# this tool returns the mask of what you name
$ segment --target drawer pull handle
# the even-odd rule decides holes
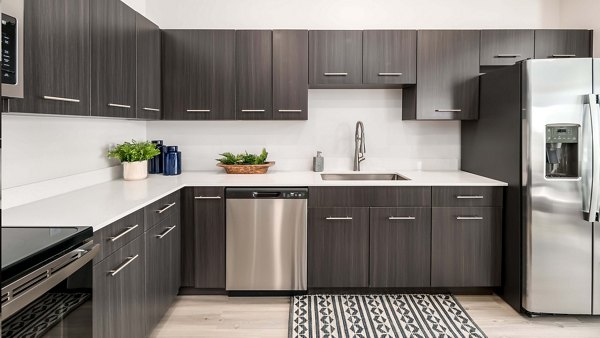
[[[187,109],[186,112],[195,113],[201,112],[206,113],[211,112],[211,110],[209,109]]]
[[[349,74],[346,72],[326,72],[325,71],[324,76],[346,76]]]
[[[387,218],[390,220],[415,220],[416,218],[417,217],[411,216],[400,216],[402,217],[395,216],[391,216]]]
[[[176,205],[176,202],[172,202],[174,203],[168,204],[164,207],[162,209],[156,210],[154,211],[157,212],[159,214],[161,214],[173,206]]]
[[[574,54],[552,54],[552,57],[555,58],[565,58],[576,57],[576,55]]]
[[[265,112],[265,109],[242,109],[241,112],[245,113],[260,112]]]
[[[155,238],[161,239],[167,235],[170,232],[176,228],[176,225],[171,226],[173,227],[167,227],[167,230],[160,234],[154,236],[157,237]]]
[[[351,220],[354,218],[352,217],[326,217],[326,220]]]
[[[138,224],[134,224],[136,225],[126,227],[124,231],[123,231],[117,235],[112,237],[108,237],[108,240],[111,240],[109,241],[114,242],[120,238],[124,236],[135,229],[140,225]]]
[[[121,108],[125,108],[130,109],[131,107],[130,105],[118,104],[112,103],[108,103],[108,106],[112,107]]]
[[[136,259],[138,258],[139,254],[134,255],[136,256],[128,256],[126,261],[124,262],[119,266],[116,269],[108,271],[108,272],[111,276],[115,276],[116,275],[122,270],[130,264]]]
[[[459,195],[455,197],[458,199],[482,199],[485,197],[481,195]]]
[[[435,109],[435,112],[462,112],[462,109]]]
[[[514,58],[521,57],[521,54],[499,54],[494,57],[498,58]]]
[[[81,101],[78,99],[66,98],[62,97],[48,96],[43,96],[43,99],[47,100],[56,101],[70,102],[74,103],[78,103]]]
[[[146,111],[150,111],[159,112],[160,110],[156,108],[155,108],[143,107],[145,108],[141,108]]]
[[[401,76],[404,74],[402,73],[396,73],[384,72],[380,72],[382,73],[378,73],[378,76]]]
[[[278,112],[285,113],[300,113],[303,111],[300,109],[279,109]]]
[[[455,218],[458,220],[483,220],[483,217],[477,216],[459,216]]]
[[[195,196],[194,198],[198,200],[217,200],[223,198],[220,196]]]

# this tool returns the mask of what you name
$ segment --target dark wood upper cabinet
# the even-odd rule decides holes
[[[159,27],[143,16],[138,13],[136,18],[137,60],[136,64],[137,94],[137,100],[136,104],[137,118],[148,119],[160,119],[161,115],[161,64],[160,60],[161,56],[161,35]]]
[[[268,30],[241,30],[236,32],[236,119],[239,120],[269,120],[273,118],[272,107],[272,99],[273,95],[272,82],[272,59],[273,55],[272,44],[272,31]]]
[[[91,56],[92,63],[91,80],[91,115],[98,116],[128,118],[136,118],[136,112],[136,12],[119,0],[95,0],[90,2],[91,30]]]
[[[344,87],[360,86],[362,83],[362,58],[363,54],[362,43],[362,31],[356,30],[316,30],[309,32],[309,83],[311,88]]]
[[[163,117],[168,120],[235,120],[235,88],[236,84],[235,65],[235,30],[162,30],[162,79],[163,101]]]
[[[308,115],[307,109],[308,103],[308,31],[304,30],[273,30],[273,120],[308,120]]]
[[[308,288],[354,287],[367,287],[369,276],[369,208],[308,208]]]
[[[592,30],[535,30],[535,59],[554,58],[565,58],[572,57],[583,58],[592,56]]]
[[[480,66],[501,66],[512,65],[519,61],[534,58],[534,30],[481,30],[481,41]]]
[[[370,287],[430,287],[431,231],[431,208],[370,208]]]
[[[404,120],[463,120],[478,119],[479,57],[480,31],[470,30],[426,30],[418,32],[417,57],[417,73],[418,85],[403,89],[402,112]]]
[[[90,115],[90,75],[89,0],[26,0],[24,11],[25,21],[24,34],[24,79],[24,99],[10,100],[10,111],[17,112],[57,114],[64,115]]]
[[[376,85],[391,85],[416,84],[416,61],[417,31],[389,30],[364,30],[363,35],[363,84]]]

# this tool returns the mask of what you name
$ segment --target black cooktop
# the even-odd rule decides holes
[[[1,281],[2,287],[58,256],[68,251],[80,246],[93,237],[93,231],[91,227],[7,227],[3,226],[1,229]]]

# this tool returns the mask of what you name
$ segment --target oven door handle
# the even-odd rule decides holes
[[[97,255],[100,250],[100,245],[91,241],[78,248],[37,269],[31,273],[19,279],[4,287],[1,292],[3,300],[7,299],[1,308],[1,321],[5,320],[47,292],[91,261]],[[21,292],[18,290],[27,290]]]

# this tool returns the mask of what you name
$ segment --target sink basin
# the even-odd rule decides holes
[[[351,173],[337,174],[331,173],[333,174],[321,174],[322,179],[326,181],[330,180],[363,181],[387,181],[410,180],[406,177],[395,173]]]

